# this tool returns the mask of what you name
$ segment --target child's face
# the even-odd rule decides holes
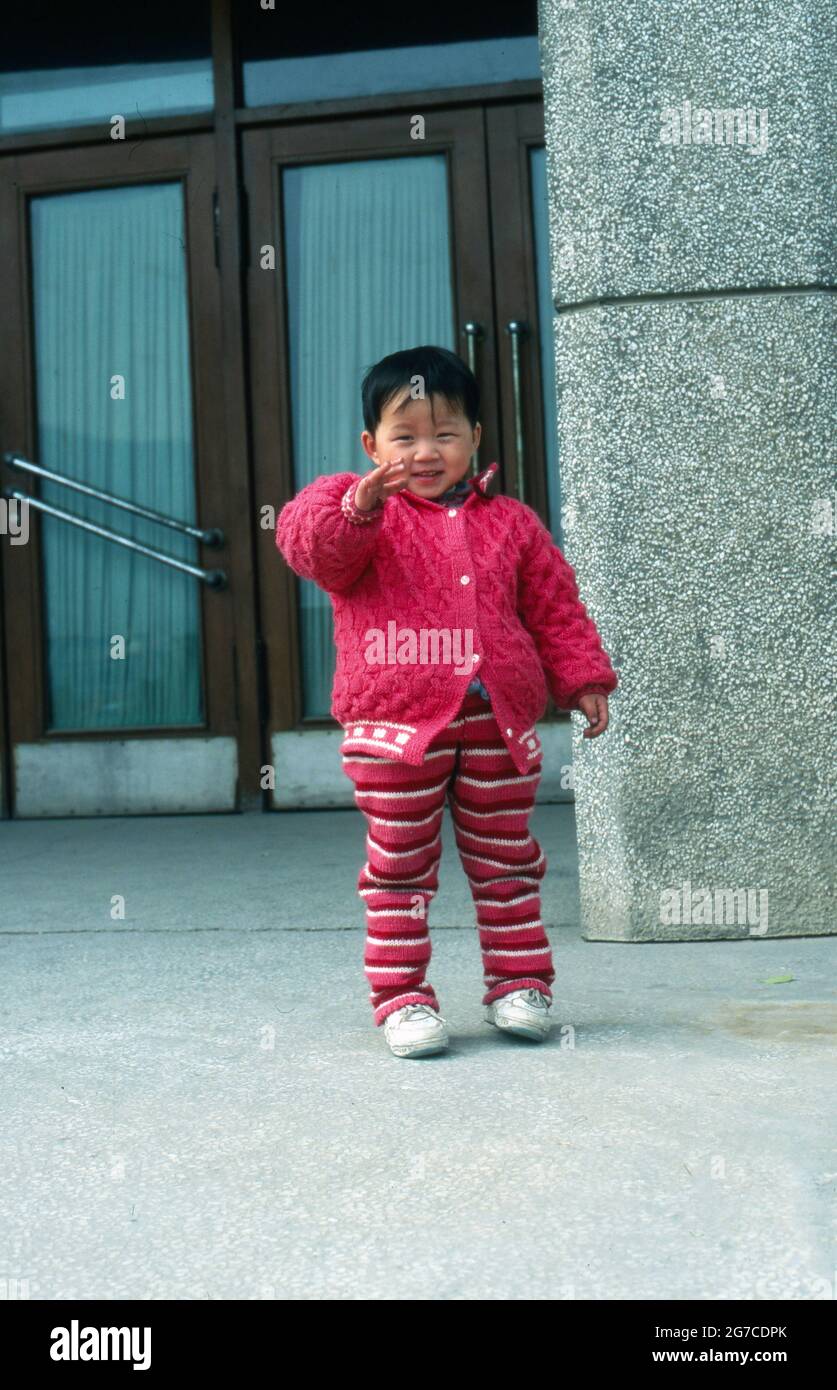
[[[478,446],[481,434],[480,422],[473,429],[461,409],[439,396],[413,401],[407,391],[384,406],[378,427],[374,434],[364,431],[361,438],[364,449],[375,465],[401,459],[405,461],[409,475],[408,490],[425,497],[437,498],[467,474],[472,455]]]

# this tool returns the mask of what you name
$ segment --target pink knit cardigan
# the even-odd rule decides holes
[[[366,513],[356,507],[353,496],[362,476],[349,472],[317,476],[283,507],[277,521],[276,544],[293,571],[327,591],[332,602],[337,656],[330,712],[344,729],[343,752],[375,753],[420,766],[429,742],[458,714],[468,682],[477,672],[491,694],[491,706],[516,768],[524,774],[543,751],[534,724],[546,712],[547,686],[558,708],[574,709],[585,692],[611,693],[618,679],[578,593],[574,572],[534,509],[490,488],[498,467],[494,462],[471,481],[472,493],[456,508],[402,489]],[[447,661],[420,637],[435,629],[460,634],[447,649]],[[461,664],[469,627],[474,658],[466,671]],[[376,632],[384,646],[372,649]]]

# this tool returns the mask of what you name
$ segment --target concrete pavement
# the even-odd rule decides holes
[[[447,818],[439,894],[430,913],[435,948],[429,972],[454,1035],[449,1053],[421,1060],[395,1059],[372,1024],[362,966],[362,906],[355,889],[365,825],[357,810],[218,816],[4,823],[0,828],[0,1021],[2,1109],[0,1282],[16,1280],[32,1299],[684,1299],[834,1298],[836,993],[833,938],[625,945],[579,939],[572,806],[537,806],[531,825],[550,861],[542,901],[557,968],[553,1037],[544,1045],[499,1035],[482,1021],[480,962],[470,900]]]

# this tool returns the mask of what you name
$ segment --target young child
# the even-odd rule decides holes
[[[431,955],[426,911],[437,890],[444,805],[449,803],[458,850],[474,900],[484,972],[485,1020],[504,1031],[540,1040],[548,1033],[554,963],[540,916],[539,887],[547,861],[527,827],[542,769],[536,722],[545,713],[548,689],[559,708],[582,710],[588,722],[584,737],[598,737],[608,727],[608,697],[618,680],[577,591],[574,572],[534,509],[495,490],[496,462],[468,480],[469,465],[480,439],[478,382],[460,358],[446,349],[426,346],[391,354],[369,370],[362,383],[363,447],[374,466],[364,475],[347,472],[318,476],[285,505],[277,520],[276,543],[291,568],[330,594],[337,658],[330,711],[343,729],[342,762],[367,823],[366,858],[356,885],[366,905],[365,970],[375,1020],[396,1056],[416,1057],[448,1047],[448,1028],[425,972]]]

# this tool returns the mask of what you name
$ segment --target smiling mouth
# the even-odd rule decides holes
[[[414,472],[413,477],[424,480],[430,480],[442,475],[443,470],[438,470]]]

